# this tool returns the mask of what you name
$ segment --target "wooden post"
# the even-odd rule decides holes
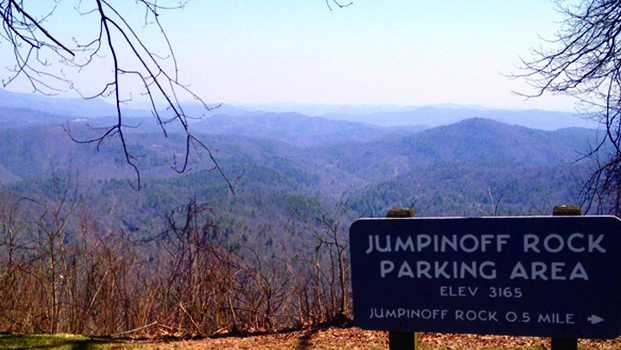
[[[389,350],[418,350],[418,335],[416,332],[398,331],[389,331]]]
[[[583,215],[582,209],[580,206],[576,205],[559,205],[553,208],[553,216],[579,216]]]
[[[389,350],[418,350],[418,335],[416,332],[402,331],[389,331]],[[387,212],[386,216],[389,218],[400,218],[415,217],[415,212],[414,208],[392,208]]]
[[[578,338],[551,338],[551,350],[577,350]],[[553,216],[578,216],[583,214],[581,207],[576,205],[560,205],[553,208]]]

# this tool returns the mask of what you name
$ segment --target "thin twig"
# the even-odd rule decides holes
[[[147,325],[130,330],[116,333],[111,335],[111,337],[117,337],[128,334],[134,333],[147,328],[157,325],[158,322],[156,321]]]

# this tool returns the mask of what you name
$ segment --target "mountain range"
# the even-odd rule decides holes
[[[554,205],[580,202],[579,189],[591,163],[581,159],[598,138],[598,129],[577,127],[571,114],[536,111],[497,111],[474,107],[425,107],[408,111],[397,108],[364,114],[347,114],[347,108],[318,117],[294,112],[246,110],[236,107],[217,109],[203,119],[191,122],[192,134],[210,148],[224,173],[237,188],[235,196],[228,189],[228,185],[213,167],[208,153],[192,151],[189,170],[181,175],[170,168],[185,148],[185,137],[171,128],[167,138],[152,120],[136,114],[127,116],[127,124],[141,123],[138,129],[127,129],[128,146],[140,171],[142,190],[134,191],[127,183],[135,183],[137,174],[126,163],[118,138],[113,137],[100,144],[79,144],[70,140],[67,130],[76,138],[93,131],[93,126],[110,124],[109,110],[99,101],[95,107],[83,107],[80,100],[61,100],[57,106],[55,98],[16,94],[0,91],[0,184],[7,190],[26,196],[50,196],[50,179],[59,174],[70,176],[79,183],[82,199],[89,201],[106,225],[124,227],[128,225],[156,230],[153,218],[163,218],[166,212],[193,199],[209,202],[220,216],[255,231],[277,231],[292,218],[292,209],[323,212],[343,202],[355,216],[383,216],[390,207],[415,206],[420,216],[549,214]],[[519,123],[540,125],[536,128],[523,126]],[[572,127],[555,128],[565,123]]]
[[[466,119],[475,118],[483,118],[497,121],[512,125],[519,125],[534,129],[549,130],[571,127],[597,128],[600,124],[577,113],[537,110],[515,110],[491,109],[480,106],[468,105],[464,106],[447,104],[443,105],[417,106],[346,106],[324,105],[278,104],[233,105],[216,103],[208,104],[215,109],[208,111],[199,103],[186,103],[182,105],[187,115],[198,119],[197,123],[205,125],[212,124],[200,122],[218,116],[217,122],[242,123],[246,121],[235,118],[240,117],[296,114],[310,118],[317,117],[321,119],[355,122],[384,127],[412,127],[416,130],[450,124]],[[86,100],[78,98],[63,98],[11,92],[0,88],[0,107],[4,112],[0,113],[0,128],[15,124],[28,125],[47,122],[54,123],[77,119],[100,119],[103,124],[115,114],[116,109],[112,104],[100,99]],[[134,122],[146,125],[145,121],[153,118],[147,103],[128,103],[122,105],[123,115]],[[11,113],[20,114],[25,110],[38,112],[32,115],[6,119],[6,115]],[[160,113],[167,114],[163,108]]]

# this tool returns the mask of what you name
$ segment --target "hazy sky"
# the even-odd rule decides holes
[[[358,0],[347,8],[330,10],[324,0],[191,0],[183,9],[164,13],[160,16],[177,55],[182,83],[188,83],[206,101],[233,103],[298,103],[350,105],[382,105],[474,104],[490,107],[517,108],[541,108],[551,110],[573,110],[573,103],[571,99],[549,96],[525,102],[523,97],[513,94],[512,90],[532,92],[523,80],[512,80],[502,75],[518,72],[519,56],[530,57],[530,48],[544,44],[538,36],[552,39],[562,17],[555,11],[554,2],[546,0],[470,0],[466,1],[396,0],[392,1]],[[75,24],[63,29],[70,31],[86,30]],[[8,89],[19,90],[20,86],[16,84]]]

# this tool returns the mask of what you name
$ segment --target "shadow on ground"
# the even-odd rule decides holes
[[[305,331],[305,335],[301,338],[297,346],[296,345],[296,350],[306,350],[311,348],[311,342],[312,338],[318,331],[328,329],[332,327],[347,328],[353,327],[355,325],[353,321],[342,313],[335,316],[330,320],[313,325],[311,328]]]
[[[0,334],[0,349],[23,350],[29,349],[34,350],[40,349],[69,350],[91,350],[100,349],[106,345],[119,344],[119,341],[112,339],[89,338],[80,336],[70,335],[31,335],[9,334]]]

